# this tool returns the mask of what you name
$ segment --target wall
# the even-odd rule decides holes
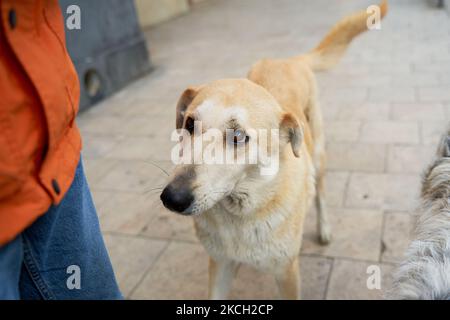
[[[80,82],[80,109],[85,108],[109,96],[142,75],[150,71],[149,53],[139,25],[133,0],[59,0],[65,21],[69,15],[65,9],[71,5],[77,5],[81,12],[81,29],[67,29],[66,23],[66,41],[67,47],[78,74]]]
[[[184,13],[188,11],[190,6],[190,0],[135,0],[136,5],[136,9],[141,27],[145,28],[159,23]]]

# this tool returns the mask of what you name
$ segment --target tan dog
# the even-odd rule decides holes
[[[266,165],[259,156],[257,164],[185,164],[177,166],[169,183],[161,195],[162,202],[170,210],[194,217],[197,235],[210,256],[210,272],[209,296],[214,299],[225,299],[228,295],[232,280],[239,264],[244,263],[274,274],[283,298],[296,299],[300,297],[299,255],[305,216],[315,196],[318,215],[318,230],[320,242],[327,244],[331,237],[324,196],[325,149],[321,111],[318,105],[316,84],[313,71],[326,69],[336,64],[353,38],[367,29],[367,12],[360,12],[344,19],[334,27],[317,48],[307,54],[283,60],[261,60],[252,67],[246,79],[234,79],[220,80],[194,88],[188,88],[181,97],[177,107],[176,127],[185,129],[195,137],[202,137],[211,128],[219,129],[223,136],[212,144],[235,152],[235,159],[244,159],[250,148],[250,142],[256,142],[259,149],[279,158],[279,167],[275,174],[261,175],[261,168]],[[272,141],[266,146],[262,146],[260,137],[250,134],[251,129],[279,130],[279,141]],[[385,1],[380,5],[382,17],[387,12],[387,5]],[[225,133],[227,128],[234,130],[231,139]],[[202,129],[195,126],[196,121],[201,123]],[[206,146],[199,151],[206,152]],[[199,150],[192,152],[195,156]]]

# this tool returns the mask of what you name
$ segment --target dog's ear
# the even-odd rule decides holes
[[[193,100],[198,93],[201,87],[195,87],[191,86],[186,89],[181,96],[177,104],[176,111],[176,127],[177,129],[181,129],[183,125],[184,118],[186,110]]]
[[[289,113],[285,113],[282,117],[280,125],[280,137],[285,141],[291,144],[292,150],[296,157],[300,157],[300,153],[301,145],[303,141],[303,130],[302,126],[297,118],[293,115]]]

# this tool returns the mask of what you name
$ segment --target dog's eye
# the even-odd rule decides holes
[[[193,118],[189,117],[186,119],[185,128],[190,134],[193,134],[194,130],[195,122]]]
[[[238,129],[234,131],[233,140],[233,141],[235,145],[248,142],[249,138],[243,130]]]

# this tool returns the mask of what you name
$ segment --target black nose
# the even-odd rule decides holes
[[[185,188],[173,188],[170,184],[162,191],[160,198],[166,208],[172,211],[176,212],[181,213],[187,209],[191,205],[194,200],[194,197],[189,189]]]

